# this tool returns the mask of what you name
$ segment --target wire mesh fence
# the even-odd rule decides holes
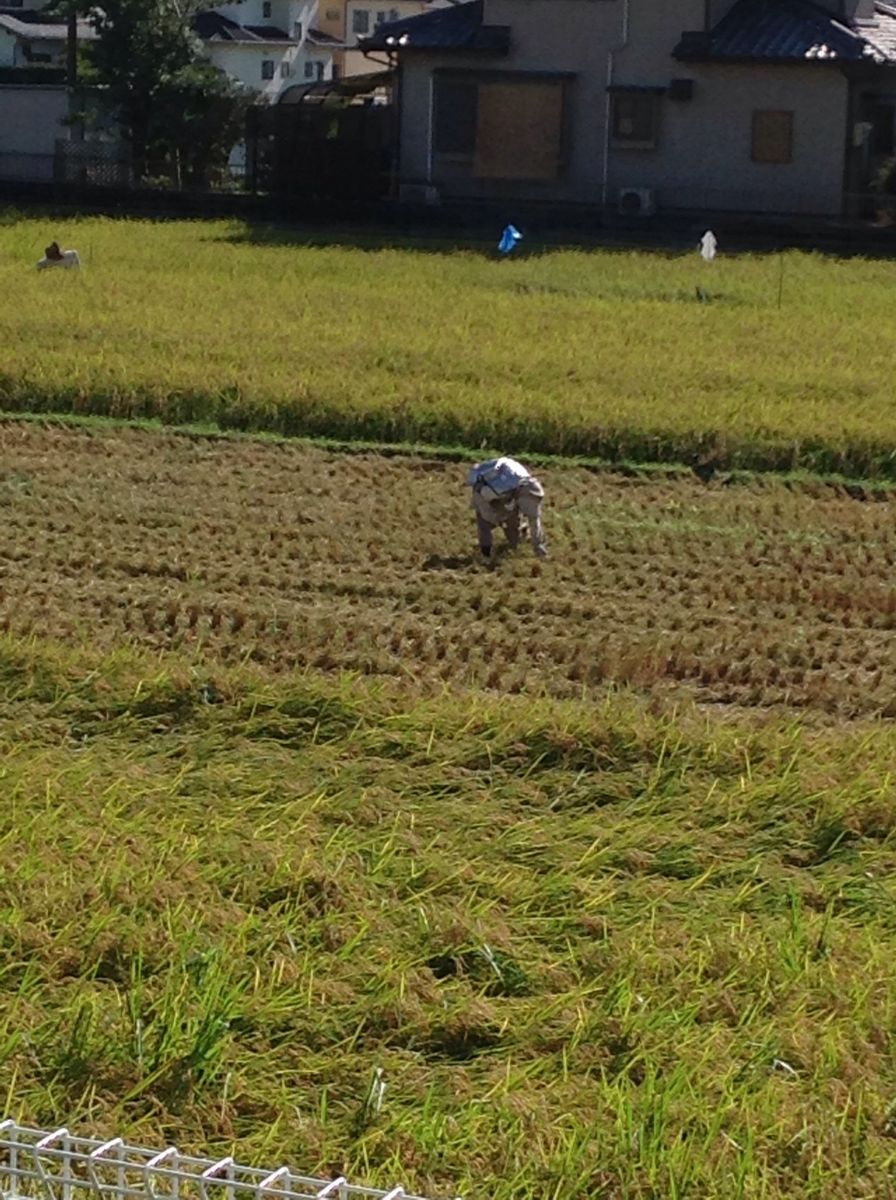
[[[0,1122],[0,1197],[4,1200],[326,1200],[426,1200],[397,1186],[385,1191],[351,1183],[342,1177],[329,1180],[296,1173],[285,1165],[271,1170],[237,1164],[231,1156],[216,1160],[187,1155],[171,1145],[161,1150],[134,1145],[117,1138],[105,1141],[74,1135],[65,1128],[53,1130],[36,1129],[8,1120]]]

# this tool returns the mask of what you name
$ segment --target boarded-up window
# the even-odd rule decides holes
[[[437,77],[435,84],[434,107],[434,149],[436,154],[472,158],[475,149],[479,84],[475,79],[466,79]]]
[[[757,110],[753,112],[752,127],[752,147],[751,156],[754,163],[787,164],[793,161],[793,125],[794,115],[792,111],[765,110]]]
[[[483,81],[479,89],[475,155],[473,173],[476,178],[515,180],[549,180],[558,178],[561,165],[563,102],[563,84],[559,81],[518,81]]]
[[[611,126],[613,143],[619,146],[638,149],[650,149],[655,147],[657,138],[658,104],[656,94],[649,92],[621,92],[613,94],[611,108]]]

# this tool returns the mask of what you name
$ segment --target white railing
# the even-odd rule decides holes
[[[65,1127],[52,1131],[30,1128],[10,1120],[0,1121],[0,1200],[356,1200],[426,1200],[405,1192],[401,1185],[387,1191],[355,1185],[341,1177],[331,1180],[301,1175],[284,1166],[271,1170],[242,1166],[229,1157],[216,1160],[185,1155],[172,1145],[160,1151],[133,1145],[120,1138],[105,1141],[72,1135]]]

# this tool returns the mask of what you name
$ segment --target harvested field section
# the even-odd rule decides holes
[[[679,693],[707,703],[741,706],[795,706],[846,716],[894,712],[889,676],[896,665],[893,502],[856,499],[835,486],[652,480],[557,469],[541,473],[548,492],[546,519],[552,558],[542,565],[526,549],[484,567],[474,557],[474,528],[461,465],[436,461],[339,454],[290,445],[10,424],[0,431],[0,490],[6,514],[0,534],[0,627],[18,635],[33,633],[113,647],[126,642],[228,662],[249,660],[278,669],[307,666],[403,679],[427,688],[471,683],[488,689],[572,696],[613,683],[672,697]]]

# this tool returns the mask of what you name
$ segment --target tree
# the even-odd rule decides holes
[[[203,184],[214,169],[222,166],[242,131],[242,122],[251,96],[203,58],[203,47],[192,31],[193,12],[202,5],[196,0],[106,0],[97,9],[80,0],[59,0],[55,9],[70,18],[73,12],[83,12],[92,23],[98,37],[85,48],[80,74],[82,83],[94,86],[118,121],[131,150],[135,173],[139,179],[161,170]]]

